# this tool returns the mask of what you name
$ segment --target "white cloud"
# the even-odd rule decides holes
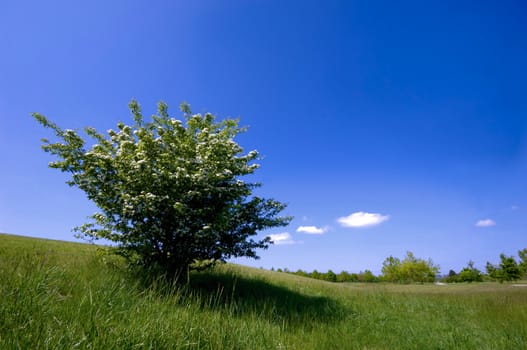
[[[484,220],[479,220],[475,225],[475,226],[480,227],[489,227],[497,225],[495,224],[497,223],[493,220],[489,219],[482,219]]]
[[[389,215],[383,215],[378,213],[356,212],[349,215],[350,216],[341,217],[337,220],[342,226],[355,228],[373,226],[378,225],[385,221],[389,219]]]
[[[314,226],[299,226],[296,231],[297,232],[301,232],[309,234],[323,234],[328,231],[328,228],[326,227],[321,228]]]
[[[293,240],[291,235],[287,232],[282,232],[284,233],[271,234],[268,236],[274,244],[279,245],[293,244],[298,243]]]
[[[516,205],[512,205],[511,208],[511,210],[516,211],[514,210],[519,210],[520,208],[520,207]]]

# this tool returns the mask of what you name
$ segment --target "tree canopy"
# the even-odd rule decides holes
[[[253,195],[253,190],[261,184],[243,181],[242,177],[253,174],[260,165],[254,162],[260,158],[257,151],[245,152],[233,139],[244,130],[235,119],[217,120],[212,114],[192,114],[187,104],[180,105],[184,120],[170,118],[166,104],[159,102],[157,114],[152,116],[150,121],[145,121],[138,103],[133,99],[129,105],[134,122],[130,125],[119,122],[116,129],[101,133],[90,127],[85,128],[85,133],[96,143],[87,148],[87,141],[74,130],[62,129],[42,115],[34,112],[33,117],[42,125],[54,131],[57,143],[43,138],[43,150],[59,158],[48,166],[72,174],[68,184],[80,188],[101,210],[90,217],[91,221],[77,228],[80,237],[91,240],[104,239],[117,243],[117,251],[131,261],[145,267],[159,267],[172,274],[184,272],[200,261],[202,267],[233,257],[243,256],[257,258],[256,249],[266,249],[271,242],[269,238],[257,240],[252,238],[261,230],[287,225],[291,218],[279,216],[285,207],[283,203]]]
[[[494,265],[487,261],[486,268],[487,272],[489,276],[493,279],[498,281],[501,283],[505,281],[513,281],[517,280],[521,278],[525,272],[522,268],[522,263],[519,264],[513,256],[508,256],[502,253],[500,256],[500,261],[499,265]],[[526,251],[524,250],[519,252],[520,256]]]
[[[474,263],[471,259],[466,266],[458,274],[454,271],[450,269],[448,276],[443,280],[446,282],[455,282],[453,283],[462,282],[483,282],[483,273],[474,266]]]
[[[387,281],[408,283],[415,282],[433,282],[439,271],[439,267],[435,265],[431,259],[426,260],[418,258],[416,258],[412,252],[407,252],[407,254],[403,260],[390,256],[383,263],[382,271],[383,275],[383,279]]]

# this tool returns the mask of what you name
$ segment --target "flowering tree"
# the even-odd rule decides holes
[[[243,256],[257,258],[256,248],[268,248],[269,238],[255,240],[250,238],[263,229],[287,225],[291,218],[278,216],[286,206],[278,201],[252,196],[252,190],[261,184],[244,182],[241,178],[252,173],[260,166],[253,162],[259,158],[256,150],[245,154],[233,138],[246,129],[238,127],[238,120],[228,119],[217,122],[212,114],[192,114],[188,105],[182,103],[183,121],[169,117],[166,104],[159,103],[157,113],[150,122],[145,122],[137,101],[132,100],[129,105],[134,121],[133,125],[117,124],[118,130],[108,130],[105,135],[87,127],[84,132],[97,143],[86,149],[86,141],[75,131],[62,129],[38,113],[32,115],[43,126],[52,130],[60,141],[53,143],[43,138],[43,150],[59,158],[49,166],[71,174],[70,186],[78,186],[101,211],[91,216],[92,221],[77,228],[79,236],[91,240],[104,239],[117,243],[118,252],[140,266],[161,268],[170,274],[184,273],[195,266],[207,266],[229,258]]]

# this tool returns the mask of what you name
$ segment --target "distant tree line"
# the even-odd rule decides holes
[[[447,282],[479,282],[487,280],[493,281],[497,281],[501,283],[509,281],[515,281],[527,277],[527,247],[525,249],[518,251],[518,260],[513,256],[508,256],[504,254],[500,254],[500,260],[499,264],[493,264],[487,261],[486,268],[486,274],[475,268],[473,262],[469,261],[468,265],[458,273],[451,269],[449,273],[443,280]]]
[[[275,271],[332,282],[379,282],[381,281],[399,283],[422,283],[433,282],[438,279],[440,270],[438,265],[435,265],[431,259],[426,259],[417,258],[412,252],[408,252],[402,260],[393,256],[387,257],[383,263],[381,275],[377,276],[369,270],[362,271],[358,273],[351,273],[344,271],[337,274],[331,270],[324,272],[320,272],[316,270],[309,272],[300,269],[296,271],[291,271],[286,268],[282,269],[279,268]],[[469,261],[467,265],[457,273],[453,270],[449,271],[448,275],[444,276],[441,280],[449,283],[470,282],[497,281],[501,283],[507,281],[514,281],[527,277],[527,248],[518,252],[518,261],[512,256],[500,255],[500,263],[496,265],[487,262],[486,267],[486,274],[475,267],[473,261]]]
[[[291,271],[286,268],[282,269],[279,268],[275,271],[288,273],[304,277],[306,277],[332,282],[376,282],[380,281],[379,277],[374,275],[370,270],[362,271],[358,273],[350,273],[346,271],[343,271],[337,274],[331,270],[329,270],[326,272],[320,272],[316,270],[309,272],[300,269],[296,271]]]

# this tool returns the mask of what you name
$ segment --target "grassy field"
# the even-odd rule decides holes
[[[509,284],[405,285],[375,284],[336,284],[280,273],[227,264],[209,272],[191,274],[190,284],[183,286],[168,283],[160,279],[146,280],[125,272],[121,261],[94,246],[5,235],[0,235],[0,349],[527,349],[527,289]]]

